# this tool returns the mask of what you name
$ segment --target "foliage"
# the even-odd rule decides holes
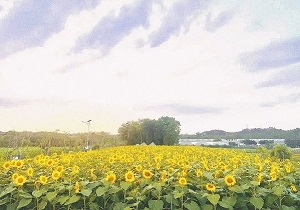
[[[300,174],[300,166],[298,162],[261,157],[259,153],[247,153],[242,150],[198,147],[194,146],[124,146],[84,152],[74,152],[48,155],[39,155],[33,158],[25,159],[20,161],[14,160],[3,162],[0,177],[0,209],[116,209],[204,209],[296,209],[300,204],[299,192]]]
[[[134,145],[144,143],[148,144],[153,143],[157,145],[171,145],[178,144],[179,140],[180,128],[180,122],[175,120],[175,118],[167,117],[162,117],[157,120],[143,119],[136,121],[130,121],[121,125],[121,126],[118,130],[121,140],[125,141],[129,145]]]
[[[276,145],[276,147],[275,145],[271,151],[270,155],[273,157],[279,158],[281,160],[290,159],[292,157],[292,153],[289,148],[285,145]]]

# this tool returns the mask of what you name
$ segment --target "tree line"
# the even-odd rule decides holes
[[[173,145],[179,143],[180,131],[180,122],[174,118],[165,116],[167,117],[162,117],[156,120],[154,119],[142,119],[135,121],[129,121],[126,123],[122,124],[118,131],[120,138],[124,141],[129,145],[134,145],[143,143],[148,144],[154,143],[156,145]]]
[[[130,121],[121,125],[118,130],[119,134],[115,135],[107,132],[91,132],[89,135],[89,145],[94,149],[106,147],[125,145],[132,145],[139,144],[143,142],[147,144],[154,143],[157,145],[171,145],[178,144],[180,129],[180,122],[171,117],[162,117],[157,120],[151,119],[141,119],[137,121]],[[47,151],[50,147],[63,147],[72,149],[76,148],[80,149],[85,147],[87,139],[87,133],[68,133],[57,130],[53,132],[34,132],[26,131],[18,132],[16,131],[0,132],[0,147],[14,148],[34,146],[38,146]]]

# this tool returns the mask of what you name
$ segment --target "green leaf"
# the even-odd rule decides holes
[[[203,204],[202,210],[213,210],[213,206],[210,204],[205,204],[204,206]]]
[[[150,209],[153,210],[159,210],[163,209],[163,206],[164,204],[162,200],[149,200],[148,203]]]
[[[210,202],[212,204],[215,206],[216,206],[220,198],[220,195],[218,194],[209,194],[207,197],[207,198]]]
[[[257,181],[250,181],[251,185],[255,186],[259,186],[260,183]]]
[[[64,205],[68,205],[76,202],[80,200],[80,196],[74,195],[71,197],[70,198]]]
[[[114,186],[112,186],[110,190],[109,188],[108,194],[114,194],[120,191],[121,189],[121,188]]]
[[[0,206],[4,204],[9,203],[9,198],[7,197],[0,200]]]
[[[230,196],[232,197],[223,197],[222,201],[225,202],[229,203],[232,207],[233,206],[236,204],[237,200],[238,199],[234,196]]]
[[[21,199],[17,207],[17,209],[19,209],[26,206],[30,204],[32,200],[32,198],[24,198],[22,199]]]
[[[38,198],[42,196],[42,194],[46,192],[45,189],[41,189],[43,190],[34,190],[32,193],[32,195],[37,198]]]
[[[131,183],[129,182],[124,182],[124,181],[120,183],[120,185],[123,190],[127,190],[131,185]]]
[[[218,204],[222,207],[228,209],[233,209],[233,208],[229,203],[221,201],[219,201]]]
[[[97,196],[100,197],[105,194],[106,190],[106,188],[104,187],[98,187],[96,191]]]
[[[251,197],[250,199],[250,203],[254,205],[256,208],[261,209],[263,207],[264,201],[262,198],[255,197]]]
[[[81,194],[87,197],[89,197],[92,192],[92,190],[88,188],[86,189],[81,190]]]
[[[174,191],[173,194],[175,199],[182,197],[184,194],[184,192]]]
[[[44,209],[47,205],[47,202],[45,201],[41,201],[39,204],[37,209],[40,210]]]
[[[189,203],[185,203],[184,206],[186,208],[189,210],[199,210],[200,208],[198,204],[196,202],[192,201]]]
[[[89,208],[91,210],[99,210],[99,207],[97,203],[90,203]]]
[[[124,209],[126,205],[125,203],[115,203],[113,207],[113,210],[124,210]]]
[[[10,186],[8,187],[0,193],[0,198],[12,192],[17,188]]]
[[[57,195],[57,192],[50,192],[46,194],[46,197],[48,201],[52,201]]]
[[[63,196],[59,197],[58,201],[59,201],[60,204],[63,204],[71,197],[67,196]]]
[[[228,187],[229,190],[237,193],[243,193],[244,192],[242,188],[236,185],[237,186]]]
[[[282,205],[282,210],[295,210],[295,207],[291,206],[287,207],[289,206]]]
[[[273,187],[272,189],[275,195],[279,196],[283,194],[284,189],[283,186],[275,186],[277,187]]]
[[[12,203],[14,204],[7,204],[6,206],[6,210],[16,210],[17,208],[17,203]]]

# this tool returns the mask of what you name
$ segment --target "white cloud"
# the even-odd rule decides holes
[[[97,7],[69,16],[62,30],[48,38],[42,46],[24,49],[0,61],[0,101],[5,98],[8,105],[20,102],[18,106],[0,108],[0,130],[53,130],[58,129],[72,132],[85,131],[86,127],[80,121],[92,118],[92,129],[98,131],[102,130],[116,133],[119,126],[127,121],[142,118],[158,118],[164,115],[171,115],[181,122],[183,132],[193,133],[210,129],[219,129],[236,130],[244,128],[247,123],[251,127],[268,127],[293,128],[297,126],[296,116],[292,114],[300,111],[298,101],[279,104],[273,107],[263,107],[262,104],[267,104],[300,92],[299,86],[287,87],[257,88],[258,85],[270,80],[278,72],[273,70],[254,73],[249,72],[239,61],[239,57],[242,53],[256,50],[267,45],[274,40],[278,40],[292,35],[263,21],[262,26],[253,30],[253,21],[259,21],[259,14],[253,14],[249,9],[252,5],[240,6],[236,3],[232,4],[214,2],[191,22],[188,31],[182,29],[159,45],[153,48],[148,42],[151,35],[159,30],[161,24],[173,5],[168,1],[154,1],[149,18],[149,27],[135,27],[105,54],[97,49],[86,49],[79,53],[74,53],[73,50],[81,36],[89,34],[103,18],[113,14],[117,17],[124,5],[133,5],[134,1],[128,0],[118,4],[113,1],[103,0]],[[208,32],[205,27],[207,15],[211,13],[214,18],[223,12],[235,8],[233,17],[212,33]]]

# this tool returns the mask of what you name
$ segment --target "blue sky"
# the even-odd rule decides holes
[[[223,129],[229,131],[236,131],[247,127],[273,127],[288,129],[299,127],[300,95],[300,2],[296,0],[276,1],[271,0],[235,1],[226,2],[218,0],[139,0],[110,1],[106,0],[68,0],[64,1],[52,0],[0,0],[0,131],[14,130],[53,131],[57,129],[67,132],[83,132],[87,127],[81,122],[92,118],[92,130],[116,133],[121,124],[131,120],[146,118],[156,119],[162,116],[172,116],[181,122],[182,133],[194,133],[212,129]]]

